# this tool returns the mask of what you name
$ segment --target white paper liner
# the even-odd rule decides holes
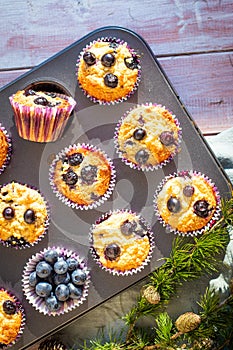
[[[198,171],[194,170],[184,170],[176,173],[171,174],[165,177],[158,186],[155,192],[153,202],[155,214],[160,222],[166,230],[180,236],[197,236],[203,234],[207,230],[211,228],[214,224],[214,223],[218,221],[221,215],[221,200],[220,195],[218,189],[211,179],[207,176]],[[160,192],[167,181],[178,176],[189,176],[187,177],[197,176],[202,177],[212,188],[215,195],[216,201],[216,206],[215,211],[213,215],[205,226],[199,229],[194,230],[185,232],[180,231],[166,223],[161,216],[157,204],[157,198]]]
[[[22,304],[19,300],[14,294],[14,293],[5,288],[0,286],[0,290],[7,292],[14,300],[14,302],[16,305],[17,310],[20,311],[22,316],[21,323],[19,330],[19,331],[16,337],[11,343],[3,345],[4,344],[0,344],[2,345],[1,349],[5,350],[15,345],[22,335],[23,334],[26,322],[25,310],[24,309]]]
[[[134,50],[127,43],[127,48],[128,48],[131,54],[137,56],[138,62],[138,72],[137,79],[132,90],[126,95],[119,98],[111,101],[101,100],[91,95],[84,89],[80,83],[79,84],[80,89],[83,91],[84,95],[94,103],[97,103],[101,105],[112,105],[120,103],[127,100],[127,99],[133,95],[138,88],[140,82],[141,76],[141,70],[140,61],[138,56]],[[77,60],[76,67],[76,71],[77,79],[78,81],[78,73],[80,61],[81,60],[84,53],[93,45],[97,42],[102,42],[100,41],[109,42],[115,42],[119,45],[123,45],[125,42],[124,40],[118,39],[114,37],[102,37],[89,43],[81,52]]]
[[[116,171],[112,161],[103,150],[92,145],[83,143],[81,144],[77,144],[71,145],[67,147],[61,151],[59,153],[55,158],[52,163],[49,170],[49,179],[51,187],[57,198],[63,202],[66,205],[72,208],[77,209],[84,210],[95,209],[109,199],[115,187],[116,175]],[[64,158],[69,151],[76,148],[84,148],[88,150],[95,151],[102,154],[106,159],[111,169],[111,177],[108,189],[105,194],[98,198],[98,199],[87,205],[81,205],[78,203],[76,203],[71,200],[60,192],[57,187],[54,183],[54,174],[56,163],[60,160]]]
[[[34,186],[31,186],[31,185],[14,181],[11,182],[13,182],[26,187],[32,190],[34,190],[38,192],[41,196],[42,197],[46,208],[47,216],[47,217],[44,223],[44,232],[33,242],[32,243],[28,242],[22,245],[15,244],[15,245],[10,243],[10,242],[0,239],[0,244],[1,244],[6,247],[17,249],[24,249],[32,247],[39,243],[46,235],[48,233],[48,229],[50,222],[50,208],[48,202],[44,196],[38,188]],[[6,183],[2,185],[0,185],[0,188],[5,187],[3,186],[9,185]]]
[[[149,263],[152,257],[153,250],[155,246],[154,239],[154,235],[149,225],[142,216],[128,209],[118,209],[116,210],[110,211],[104,214],[98,219],[96,221],[92,226],[89,233],[90,249],[93,258],[96,262],[99,267],[108,272],[114,275],[121,276],[127,276],[132,275],[138,273],[144,269]],[[95,227],[100,223],[105,220],[110,216],[113,214],[119,213],[119,214],[124,212],[127,212],[136,216],[140,218],[140,222],[147,228],[147,235],[149,239],[150,247],[148,254],[146,258],[142,263],[141,265],[136,268],[133,268],[129,270],[121,271],[115,268],[109,268],[103,265],[100,261],[97,253],[93,244],[93,237],[92,232]]]
[[[155,165],[147,164],[139,164],[135,162],[135,163],[128,159],[127,158],[123,152],[119,149],[119,145],[118,140],[119,130],[124,120],[131,111],[141,106],[156,106],[165,108],[167,108],[163,106],[155,103],[146,103],[144,104],[138,105],[130,109],[125,113],[124,114],[117,124],[114,135],[114,143],[116,151],[119,157],[122,161],[124,163],[128,166],[133,169],[144,171],[153,171],[161,168],[165,166],[172,161],[177,154],[180,150],[180,146],[182,139],[182,130],[180,126],[180,124],[176,116],[170,111],[169,112],[173,118],[174,122],[176,125],[178,129],[178,137],[175,150],[171,153],[169,157],[163,161]]]
[[[62,247],[49,247],[37,253],[30,258],[26,264],[23,271],[22,281],[22,285],[23,291],[27,300],[36,310],[45,315],[52,316],[58,316],[67,313],[80,306],[87,299],[90,282],[90,274],[86,264],[85,260],[80,257],[77,253]],[[79,263],[80,268],[86,273],[87,278],[84,284],[83,293],[80,299],[69,299],[65,302],[61,302],[62,304],[61,308],[55,312],[51,312],[47,307],[44,299],[36,294],[34,288],[29,285],[29,278],[30,274],[34,271],[36,266],[39,261],[43,260],[44,253],[51,249],[56,250],[59,256],[66,257],[73,257],[77,259]]]
[[[9,164],[11,159],[12,153],[12,140],[4,126],[3,126],[0,121],[0,129],[4,135],[7,143],[8,145],[8,151],[6,155],[6,159],[5,160],[0,168],[0,175],[2,174]]]

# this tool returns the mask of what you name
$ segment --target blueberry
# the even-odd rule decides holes
[[[115,243],[114,243],[107,245],[104,252],[105,256],[106,259],[112,261],[112,260],[116,260],[120,255],[121,254],[121,250],[119,246]]]
[[[16,312],[16,306],[14,302],[10,300],[6,300],[6,302],[5,300],[3,304],[2,307],[3,305],[3,310],[6,314],[11,315],[15,314]]]
[[[10,207],[6,207],[3,211],[3,216],[6,220],[10,220],[14,218],[15,213],[13,208]]]
[[[52,285],[46,282],[39,282],[36,286],[35,291],[37,295],[44,298],[49,296],[52,290]]]
[[[165,131],[161,133],[159,137],[160,141],[163,145],[168,146],[174,144],[174,139],[173,132],[167,131]]]
[[[52,268],[50,264],[45,261],[40,261],[36,266],[36,273],[38,277],[42,278],[46,278],[51,274],[52,270]]]
[[[34,98],[34,103],[38,105],[47,106],[49,102],[45,97],[41,97],[41,96],[39,97],[35,99]]]
[[[133,134],[134,139],[139,140],[145,139],[144,138],[146,135],[146,131],[144,129],[140,128],[138,129],[136,129]]]
[[[124,64],[125,62],[126,67],[133,70],[133,69],[137,69],[139,66],[138,58],[136,56],[132,56],[130,57],[126,57],[124,60]]]
[[[143,149],[142,149],[138,151],[135,156],[135,159],[138,164],[142,164],[141,165],[146,163],[149,158],[149,155],[147,151]]]
[[[104,84],[108,87],[114,88],[117,87],[118,83],[118,77],[115,75],[111,73],[109,73],[105,75],[104,80]]]
[[[81,169],[81,177],[84,182],[88,184],[92,184],[95,180],[97,175],[97,167],[92,165],[87,165]]]
[[[83,58],[86,64],[90,66],[95,64],[96,63],[96,59],[95,55],[91,52],[90,51],[86,51],[83,55]]]
[[[74,284],[70,283],[69,282],[68,286],[70,294],[70,297],[73,299],[80,299],[82,295],[83,291],[83,289],[79,287],[76,287]]]
[[[33,271],[29,276],[29,284],[31,287],[35,287],[36,285],[39,281],[39,279],[37,275],[36,271]]]
[[[51,292],[51,295],[46,298],[45,301],[46,305],[49,310],[49,311],[54,312],[59,310],[62,304],[57,300],[56,296],[54,296]]]
[[[52,249],[50,250],[45,251],[44,255],[44,259],[48,262],[52,264],[53,264],[57,261],[58,257],[58,252],[55,250]]]
[[[26,89],[24,93],[25,96],[31,96],[36,95],[36,92],[32,89]]]
[[[76,270],[72,272],[71,276],[72,282],[76,285],[83,285],[85,282],[87,278],[87,277],[86,273],[82,270],[80,269],[76,269]]]
[[[58,274],[56,273],[53,278],[53,280],[56,286],[57,285],[61,284],[65,284],[69,283],[70,279],[70,276],[68,272],[64,274]]]
[[[76,259],[73,257],[69,257],[66,261],[66,262],[68,266],[68,271],[72,271],[76,269],[76,267],[77,269],[79,264],[77,260],[78,259]]]
[[[108,53],[104,54],[101,58],[101,63],[106,67],[110,67],[114,65],[115,61],[115,57],[114,55],[110,53]]]
[[[195,190],[193,186],[189,185],[185,186],[183,189],[183,193],[186,197],[190,197],[194,194],[194,190]]]
[[[33,224],[36,220],[36,218],[34,210],[30,209],[27,209],[24,214],[24,221],[29,224]]]
[[[125,221],[121,224],[120,229],[122,234],[127,236],[128,235],[132,234],[135,230],[137,226],[137,224],[134,220],[132,221],[127,220]]]
[[[78,180],[78,176],[74,171],[70,170],[68,170],[68,172],[62,175],[63,180],[64,180],[67,185],[74,185],[76,184]]]
[[[68,156],[68,163],[72,166],[76,166],[82,163],[83,159],[83,157],[82,153],[74,153]]]
[[[58,274],[65,274],[68,270],[68,265],[64,259],[62,258],[60,258],[54,265],[54,271]]]
[[[46,95],[51,97],[54,98],[58,95],[54,92],[45,92]]]
[[[69,298],[70,294],[70,292],[68,286],[64,284],[59,284],[56,288],[55,290],[55,294],[56,296],[59,301],[65,301]]]
[[[181,207],[180,200],[175,197],[170,197],[167,203],[167,207],[170,212],[174,213],[178,213],[180,211]]]
[[[210,211],[209,207],[209,203],[205,200],[199,200],[195,202],[193,207],[194,209],[194,213],[198,216],[202,218],[207,218],[209,215]]]

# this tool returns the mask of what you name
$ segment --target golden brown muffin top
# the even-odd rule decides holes
[[[0,168],[2,167],[6,160],[7,155],[9,150],[9,146],[6,135],[4,133],[2,129],[0,127]]]

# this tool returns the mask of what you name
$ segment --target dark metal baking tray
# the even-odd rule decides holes
[[[37,245],[29,249],[17,250],[0,246],[0,284],[12,290],[22,302],[26,312],[27,321],[23,335],[12,349],[25,349],[32,344],[57,330],[143,278],[150,272],[162,264],[161,258],[169,254],[174,235],[165,232],[161,224],[157,221],[153,211],[153,194],[157,186],[164,176],[175,171],[185,169],[194,169],[206,174],[216,183],[222,197],[229,197],[231,190],[230,183],[222,168],[209,148],[197,127],[177,95],[146,42],[135,33],[127,29],[119,27],[104,27],[92,32],[14,81],[0,90],[0,103],[1,109],[0,120],[11,134],[13,141],[13,156],[10,164],[0,178],[1,184],[14,180],[38,187],[48,200],[51,208],[51,220],[48,235]],[[82,256],[86,258],[91,272],[91,284],[86,302],[78,308],[64,315],[55,317],[44,316],[34,309],[26,300],[22,291],[21,279],[24,265],[33,254],[43,249],[49,245],[59,245],[78,252]],[[181,146],[181,151],[170,164],[154,172],[143,172],[134,170],[123,164],[114,151],[113,136],[116,124],[123,113],[136,104],[147,102],[158,103],[164,105],[176,115],[180,122],[183,132],[183,140]],[[117,172],[117,183],[113,194],[109,200],[95,210],[82,211],[69,208],[56,198],[50,187],[48,179],[49,164],[54,155],[66,146],[79,142],[85,142],[99,146],[113,159]],[[137,92],[126,101],[117,105],[106,106],[95,104],[87,99],[78,86],[76,78],[76,61],[81,50],[90,42],[101,37],[115,37],[125,40],[140,54],[142,70],[141,79]],[[107,211],[120,208],[129,208],[141,214],[152,227],[154,233],[156,245],[150,264],[140,273],[125,277],[116,277],[100,269],[89,254],[88,234],[90,227],[98,217]],[[15,126],[11,107],[9,101],[9,96],[19,90],[37,83],[48,87],[48,83],[56,90],[65,92],[75,98],[77,105],[61,139],[53,143],[37,143],[24,140],[18,136]]]

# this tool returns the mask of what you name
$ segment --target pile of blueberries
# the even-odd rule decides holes
[[[80,265],[78,258],[71,256],[65,256],[65,254],[60,253],[55,249],[49,249],[44,252],[43,259],[36,264],[35,269],[29,276],[29,284],[34,290],[39,297],[43,298],[49,312],[56,312],[60,310],[64,302],[72,300],[76,300],[82,297],[85,286],[88,276],[88,271],[85,271]]]

